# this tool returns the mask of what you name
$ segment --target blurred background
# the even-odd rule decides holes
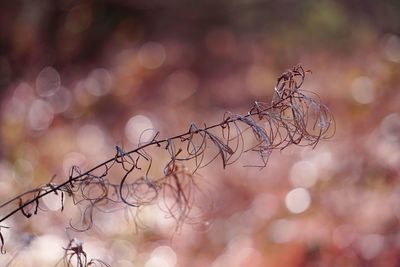
[[[383,1],[283,0],[279,1],[245,0],[196,1],[124,0],[80,1],[21,0],[0,2],[0,203],[20,193],[48,182],[54,174],[58,183],[66,178],[72,165],[77,165],[86,170],[113,156],[116,144],[127,150],[134,148],[143,129],[156,128],[164,138],[186,131],[192,122],[209,125],[221,121],[225,110],[245,114],[255,100],[270,101],[277,78],[287,69],[299,63],[312,71],[302,88],[317,93],[336,117],[337,135],[314,148],[294,147],[273,153],[267,167],[261,170],[235,164],[223,170],[221,166],[201,169],[197,178],[209,190],[211,202],[207,219],[195,224],[184,224],[178,232],[157,206],[142,211],[145,228],[139,230],[120,212],[102,215],[95,227],[83,234],[69,233],[82,241],[89,258],[99,258],[113,266],[175,267],[182,266],[400,266],[400,2],[396,0]],[[28,220],[19,214],[1,224],[12,229],[2,229],[8,254],[0,256],[0,265],[4,266],[13,258],[11,266],[53,266],[61,257],[69,241],[65,231],[70,219],[80,215],[70,206],[62,214],[49,198],[47,207],[56,211],[41,212]]]

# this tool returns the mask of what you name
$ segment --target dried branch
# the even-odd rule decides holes
[[[45,185],[23,193],[0,205],[0,211],[12,207],[11,211],[0,217],[0,224],[20,211],[27,218],[38,213],[41,208],[42,198],[49,194],[57,194],[64,210],[64,197],[72,198],[73,202],[81,211],[81,217],[77,224],[70,222],[71,228],[80,231],[85,231],[93,225],[95,212],[108,212],[127,207],[139,208],[164,200],[164,210],[179,223],[187,219],[192,208],[198,187],[193,178],[196,171],[214,161],[219,157],[223,168],[237,161],[244,153],[253,152],[258,153],[261,163],[253,163],[249,166],[265,167],[273,150],[281,150],[291,145],[315,147],[321,139],[331,138],[335,131],[335,122],[331,113],[315,94],[300,90],[307,72],[300,66],[296,66],[278,78],[273,98],[271,103],[255,102],[249,112],[245,115],[226,113],[222,121],[214,125],[200,128],[193,123],[187,132],[170,138],[158,140],[158,131],[151,141],[139,145],[136,149],[125,151],[120,147],[116,146],[116,154],[112,158],[83,173],[76,165],[72,167],[68,179],[62,183],[56,184],[51,181]],[[78,258],[77,266],[88,266],[86,255],[78,244],[72,240],[66,249],[67,267],[74,255]],[[164,151],[169,154],[169,159],[165,164],[163,176],[156,178],[149,177],[153,169],[153,157]],[[117,181],[110,179],[109,171],[118,169],[123,174]],[[252,143],[246,143],[248,139],[243,137],[250,133],[253,137]],[[3,252],[4,241],[0,231],[1,252]],[[207,153],[213,153],[217,151],[206,163]]]

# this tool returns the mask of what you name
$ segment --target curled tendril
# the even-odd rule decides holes
[[[0,224],[0,253],[2,254],[6,254],[6,250],[4,248],[5,243],[4,240],[3,234],[1,232],[2,228],[8,228],[10,227],[2,226]]]
[[[245,116],[227,112],[220,123],[210,126],[199,127],[192,123],[187,132],[167,139],[158,139],[158,131],[151,140],[130,151],[125,151],[117,145],[115,156],[85,172],[81,171],[76,165],[72,167],[68,178],[64,183],[56,184],[52,180],[47,184],[21,194],[0,205],[0,211],[13,206],[11,211],[0,218],[0,224],[19,211],[28,218],[38,212],[43,197],[51,193],[56,194],[63,204],[65,197],[72,198],[74,204],[81,209],[81,217],[77,224],[70,222],[72,228],[78,231],[85,231],[93,225],[95,212],[112,212],[117,209],[132,208],[139,210],[143,207],[162,201],[164,204],[162,209],[178,222],[182,222],[190,216],[198,187],[193,176],[196,171],[219,158],[223,168],[235,162],[244,154],[252,152],[257,153],[261,162],[253,162],[247,166],[265,167],[273,150],[281,150],[291,145],[315,147],[321,139],[331,138],[335,131],[335,121],[329,110],[320,100],[316,94],[301,90],[307,72],[300,66],[296,66],[282,74],[277,80],[272,101],[269,103],[256,101]],[[78,258],[78,264],[89,264],[81,247],[73,239],[65,250],[68,263],[74,255]],[[152,178],[151,175],[159,166],[154,167],[153,158],[161,154],[165,151],[169,156],[165,163],[161,177]],[[1,252],[3,252],[4,241],[0,231]],[[253,137],[251,142],[244,136],[249,134]],[[108,175],[113,171],[119,175]]]

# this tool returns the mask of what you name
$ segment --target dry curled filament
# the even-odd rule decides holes
[[[63,263],[63,266],[68,267],[110,267],[110,265],[98,259],[92,259],[88,260],[88,258],[87,254],[84,250],[83,247],[83,243],[79,240],[75,238],[74,238],[69,241],[69,242],[66,248],[62,248],[64,249],[64,254],[62,259],[56,265],[56,267],[61,263]]]
[[[281,150],[291,145],[314,147],[321,139],[329,138],[334,134],[335,126],[334,118],[326,106],[321,103],[317,95],[301,89],[307,72],[300,66],[296,66],[282,74],[277,80],[272,101],[268,103],[256,101],[247,114],[242,115],[226,112],[221,122],[210,126],[192,124],[186,132],[170,138],[160,139],[158,133],[154,134],[153,138],[145,143],[140,143],[137,148],[127,151],[117,146],[113,157],[87,171],[82,171],[76,166],[72,167],[68,178],[63,182],[58,184],[53,181],[23,193],[4,203],[0,207],[1,213],[0,224],[15,214],[19,213],[28,218],[44,210],[43,198],[51,193],[58,196],[62,211],[64,207],[64,200],[69,197],[81,211],[81,215],[77,222],[70,222],[71,227],[78,231],[85,231],[93,225],[95,212],[111,212],[117,209],[126,209],[131,208],[137,210],[148,205],[163,203],[160,207],[179,223],[187,220],[193,208],[198,192],[202,190],[195,179],[196,171],[214,161],[220,161],[223,168],[235,162],[245,154],[254,154],[247,166],[265,167],[273,150]],[[79,245],[71,242],[66,250],[66,258],[70,260],[72,254],[81,261],[86,262],[86,255],[79,252]],[[157,176],[155,174],[159,168],[161,159],[164,159],[162,172]],[[1,252],[3,252],[4,240],[0,230]]]

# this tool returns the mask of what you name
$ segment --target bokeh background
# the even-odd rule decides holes
[[[174,226],[156,206],[143,211],[144,229],[138,229],[120,213],[105,214],[94,228],[76,236],[82,241],[89,258],[99,258],[113,266],[175,267],[180,266],[400,266],[400,1],[381,1],[286,0],[278,1],[248,0],[193,1],[129,0],[78,1],[23,0],[0,2],[0,199],[2,203],[15,195],[47,182],[55,174],[57,183],[66,178],[72,164],[87,169],[113,156],[115,145],[133,149],[143,128],[157,128],[165,138],[186,131],[192,122],[212,124],[221,120],[225,111],[245,113],[255,100],[269,101],[276,81],[283,71],[299,63],[314,73],[308,76],[303,88],[317,93],[336,117],[337,135],[314,148],[294,147],[273,153],[267,167],[261,170],[235,164],[224,170],[218,164],[199,170],[198,178],[210,193],[209,217],[195,224],[184,224],[177,233]],[[42,212],[28,220],[19,214],[1,224],[12,229],[2,229],[8,254],[0,256],[0,265],[4,266],[13,258],[9,266],[53,266],[62,256],[69,239],[64,230],[75,213],[70,206],[65,212],[55,211]],[[51,205],[56,200],[48,199],[48,209],[60,209]]]

